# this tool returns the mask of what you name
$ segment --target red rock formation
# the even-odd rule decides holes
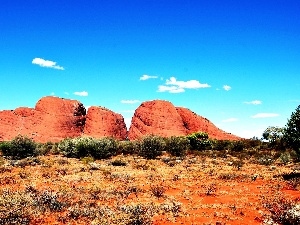
[[[132,119],[132,123],[128,133],[128,137],[130,140],[134,140],[146,135],[152,134],[166,137],[171,136],[175,136],[186,135],[195,132],[207,132],[211,138],[232,140],[239,139],[239,137],[230,134],[223,131],[215,126],[215,125],[205,118],[201,117],[189,110],[184,108],[176,107],[171,103],[167,101],[157,100],[142,103],[136,110]]]
[[[99,107],[93,106],[88,109],[88,110],[86,118],[86,121],[84,129],[84,134],[88,136],[97,137],[95,138],[106,137],[113,137],[120,140],[125,140],[127,135],[127,131],[126,124],[125,124],[123,116],[103,107]]]
[[[67,137],[73,137],[81,135],[85,120],[85,109],[81,103],[75,100],[63,99],[51,96],[40,99],[36,105],[35,109],[22,107],[9,111],[8,110],[0,111],[0,140],[10,140],[19,134],[27,136],[38,142],[44,142],[51,141],[55,142]]]
[[[76,100],[65,99],[56,97],[49,96],[51,97],[45,97],[39,100],[36,105],[35,110],[40,113],[41,117],[35,119],[42,120],[38,127],[37,135],[36,139],[43,142],[48,141],[58,141],[67,137],[75,137],[80,136],[84,128],[86,111],[82,103]]]
[[[222,130],[217,127],[210,121],[208,119],[198,115],[190,110],[186,108],[179,107],[175,107],[178,113],[181,117],[188,134],[200,131],[208,133],[210,138],[218,139],[223,140],[237,140],[241,138],[234,135],[233,135]]]
[[[127,133],[126,127],[123,116],[102,107],[90,107],[87,114],[85,108],[79,101],[66,99],[51,96],[42,98],[37,103],[35,108],[31,108],[21,107],[14,110],[8,110],[0,111],[0,140],[10,140],[19,134],[28,136],[38,142],[45,142],[49,141],[56,142],[68,137],[77,137],[83,135],[91,136],[97,138],[107,136],[113,137],[122,140],[126,139]],[[179,107],[175,108],[173,104],[167,101],[156,100],[142,103],[136,110],[128,134],[128,139],[133,140],[149,134],[153,134],[163,136],[178,136],[200,131],[208,133],[211,138],[222,139],[239,139],[238,137],[223,131],[218,128],[207,119],[197,115],[191,111],[187,109]]]
[[[171,102],[160,100],[153,100],[155,101],[150,101],[142,103],[136,110],[132,119],[132,122],[128,133],[128,137],[130,140],[134,140],[138,138],[149,134],[153,134],[161,136],[180,135],[184,135],[186,132],[185,126],[184,128],[180,115],[177,113],[176,109]]]

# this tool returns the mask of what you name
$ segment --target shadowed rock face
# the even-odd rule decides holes
[[[153,134],[163,136],[165,137],[174,136],[186,135],[191,133],[200,131],[208,133],[210,138],[222,139],[235,140],[240,138],[231,134],[225,132],[218,128],[212,123],[207,119],[198,115],[187,109],[179,107],[176,108],[173,104],[167,101],[157,100],[142,103],[136,110],[132,119],[132,122],[128,133],[128,137],[130,140],[134,140],[146,135]]]
[[[103,107],[99,107],[93,106],[88,109],[88,110],[86,118],[86,121],[84,129],[84,134],[88,136],[96,137],[97,138],[107,136],[113,137],[120,140],[125,140],[127,136],[127,131],[126,124],[125,124],[123,116]]]

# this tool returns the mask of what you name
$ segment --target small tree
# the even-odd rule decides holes
[[[262,135],[263,139],[268,141],[270,147],[279,149],[283,148],[283,142],[284,128],[272,126],[269,126],[263,133]]]
[[[296,108],[295,112],[293,112],[285,127],[284,132],[284,139],[289,147],[291,147],[297,154],[299,159],[300,157],[300,105]]]

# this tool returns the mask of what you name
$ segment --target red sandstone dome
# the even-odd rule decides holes
[[[211,122],[209,120],[194,113],[188,109],[180,107],[176,107],[171,103],[167,101],[159,100],[155,100],[142,103],[136,110],[132,119],[132,122],[128,133],[128,137],[131,141],[139,138],[148,134],[160,135],[165,137],[174,136],[186,135],[195,132],[207,132],[210,138],[221,139],[234,140],[241,139],[234,135],[225,132],[218,128]]]
[[[218,128],[207,119],[200,116],[185,108],[175,107],[171,102],[160,100],[148,101],[141,104],[136,110],[132,119],[132,123],[128,132],[127,131],[123,116],[103,107],[99,107],[93,106],[89,108],[87,114],[84,105],[76,100],[65,99],[51,96],[40,98],[34,108],[21,107],[14,110],[6,110],[0,111],[0,141],[5,140],[10,140],[19,134],[27,136],[38,142],[45,142],[49,141],[56,142],[68,137],[76,137],[84,135],[97,138],[104,137],[113,137],[120,140],[124,140],[128,138],[134,140],[146,135],[152,134],[159,135],[164,137],[186,135],[191,133],[200,131],[208,133],[210,138],[236,140],[241,138],[225,132]]]
[[[127,131],[122,115],[110,113],[104,110],[95,114],[90,111],[92,115],[86,115],[86,110],[82,103],[76,100],[65,99],[51,96],[40,98],[34,108],[21,107],[14,110],[8,110],[0,111],[0,140],[10,140],[19,134],[27,136],[38,142],[45,142],[49,141],[56,142],[68,137],[77,137],[83,135],[85,130],[87,135],[93,136],[95,137],[108,136],[125,139]],[[88,122],[87,127],[86,127],[86,117]]]
[[[84,129],[84,134],[88,136],[96,137],[97,138],[107,136],[113,137],[120,140],[125,140],[127,136],[127,131],[126,124],[125,124],[123,116],[103,107],[99,107],[93,106],[88,109],[88,110],[86,118],[86,121]]]

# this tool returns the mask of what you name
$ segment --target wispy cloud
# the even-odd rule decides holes
[[[252,116],[250,117],[252,118],[256,118],[254,119],[259,118],[266,118],[277,117],[280,115],[276,113],[258,113]]]
[[[192,89],[207,88],[212,87],[206,83],[204,84],[201,83],[197,80],[182,81],[178,81],[175,77],[170,77],[170,79],[167,79],[165,83],[165,85],[159,85],[158,88],[158,92],[162,92],[177,93],[181,93],[185,91],[185,89]]]
[[[186,91],[184,89],[177,86],[170,86],[160,85],[159,84],[157,92],[158,90],[158,92],[162,92],[177,93],[181,93]]]
[[[255,100],[251,101],[247,102],[247,101],[243,103],[247,104],[258,105],[262,104],[262,101],[258,100]]]
[[[223,88],[225,91],[228,91],[232,89],[231,86],[227,85],[224,85]]]
[[[57,65],[57,63],[53,61],[49,60],[47,60],[40,58],[35,58],[32,60],[32,64],[34,64],[38,65],[42,67],[44,67],[60,70],[64,70],[64,67]]]
[[[158,77],[159,76],[154,76],[144,75],[140,77],[140,80],[144,80],[153,79],[157,79]]]
[[[135,104],[141,102],[138,100],[121,100],[121,103],[124,104]]]
[[[227,123],[231,122],[235,122],[239,120],[236,118],[227,118],[229,119],[222,120],[222,122],[226,122]]]
[[[82,92],[75,92],[72,94],[79,96],[84,96],[84,97],[88,96],[88,92],[84,91],[80,91]]]

